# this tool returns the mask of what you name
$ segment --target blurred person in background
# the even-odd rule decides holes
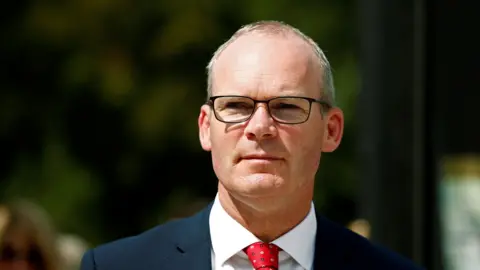
[[[334,152],[342,139],[344,118],[342,110],[335,105],[333,80],[330,65],[323,52],[313,40],[289,25],[273,21],[263,21],[244,26],[217,50],[208,66],[208,102],[201,107],[198,121],[200,142],[203,149],[211,153],[213,168],[218,180],[218,192],[213,202],[193,217],[168,222],[139,235],[106,244],[88,251],[82,261],[81,270],[101,270],[194,269],[199,270],[220,269],[343,269],[396,270],[419,269],[411,261],[373,244],[363,237],[317,213],[313,202],[314,182],[322,153]]]
[[[2,237],[4,230],[9,218],[9,213],[7,207],[4,205],[0,204],[0,239],[2,239]]]
[[[88,248],[88,243],[84,239],[77,235],[71,234],[60,234],[57,238],[57,247],[60,253],[64,267],[63,270],[77,270],[80,268],[81,258]]]
[[[8,214],[0,241],[0,270],[62,270],[60,260],[57,252],[56,239],[56,235],[48,215],[38,206],[30,202],[22,200],[19,200],[5,206]]]

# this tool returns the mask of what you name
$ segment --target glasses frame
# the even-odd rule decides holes
[[[265,100],[257,100],[247,96],[235,95],[220,95],[218,96],[213,96],[209,98],[206,104],[210,106],[214,113],[216,119],[221,122],[225,123],[230,124],[242,123],[250,120],[254,114],[256,110],[257,104],[261,103],[265,103],[269,115],[275,122],[283,124],[294,125],[305,123],[309,120],[311,112],[312,103],[317,103],[323,106],[321,111],[322,117],[324,112],[323,107],[329,109],[333,106],[329,102],[325,101],[325,100],[299,96],[279,96],[275,97]],[[309,105],[308,114],[305,120],[300,122],[293,122],[295,123],[281,121],[272,116],[269,105],[271,101],[282,98],[286,98],[303,99],[308,101]],[[226,97],[230,97],[245,98],[253,101],[254,104],[254,108],[252,112],[249,117],[243,120],[239,121],[224,121],[218,116],[216,111],[214,107],[214,103],[216,99],[220,98],[224,98]]]

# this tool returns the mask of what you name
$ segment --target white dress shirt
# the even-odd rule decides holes
[[[221,205],[217,195],[213,204],[209,218],[210,232],[212,244],[212,270],[252,270],[253,268],[247,256],[243,251],[243,249],[253,243],[260,241],[257,237],[250,232],[241,225],[228,214]],[[315,240],[317,224],[316,219],[313,202],[311,208],[305,219],[293,229],[272,242],[282,250],[279,254],[279,270],[311,270],[313,265],[315,245]]]

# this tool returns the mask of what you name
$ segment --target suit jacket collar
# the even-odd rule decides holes
[[[166,260],[169,260],[169,265],[174,266],[174,269],[187,269],[210,270],[212,269],[211,262],[211,242],[208,221],[209,223],[209,215],[212,205],[210,203],[206,208],[194,216],[180,222],[176,226],[177,233],[175,235],[174,243],[176,247],[176,256],[171,256]]]
[[[343,228],[322,216],[317,211],[317,228],[314,267],[315,270],[326,269],[343,269],[350,255],[349,250],[345,244],[345,239],[346,235]]]
[[[170,262],[170,265],[174,265],[178,269],[189,269],[208,270],[212,269],[211,244],[209,225],[209,215],[213,203],[210,203],[207,207],[197,214],[177,224],[178,232],[174,241],[176,248],[177,256],[171,256],[167,258]],[[342,227],[330,221],[322,216],[317,212],[317,225],[316,242],[313,269],[317,270],[330,269],[342,269],[349,256],[349,250],[345,247],[344,242],[345,233],[343,233]]]

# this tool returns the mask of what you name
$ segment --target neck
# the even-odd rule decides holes
[[[280,200],[277,198],[254,198],[238,196],[234,196],[225,189],[220,183],[218,193],[221,205],[229,215],[262,241],[269,243],[286,233],[302,222],[309,212],[311,207],[311,203],[313,196],[313,188],[308,188],[301,194],[295,198]]]

